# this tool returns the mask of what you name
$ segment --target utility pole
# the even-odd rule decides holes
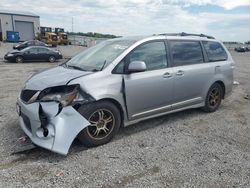
[[[76,42],[75,39],[75,34],[73,33],[74,31],[74,17],[72,17],[72,33],[74,36],[74,46]]]
[[[72,34],[73,32],[73,16],[72,18]]]

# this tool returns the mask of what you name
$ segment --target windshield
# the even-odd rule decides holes
[[[25,41],[27,42],[23,42],[16,45],[21,47],[27,45],[29,41]]]
[[[89,71],[100,71],[111,63],[123,52],[136,41],[132,40],[116,39],[112,40],[107,40],[96,45],[84,51],[76,56],[65,64],[69,67],[77,67],[82,70]]]

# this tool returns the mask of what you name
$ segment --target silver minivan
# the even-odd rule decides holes
[[[222,100],[232,91],[234,62],[230,54],[222,43],[210,36],[181,33],[177,34],[163,34],[146,37],[126,37],[107,40],[87,49],[67,62],[58,66],[33,75],[26,83],[17,101],[17,108],[20,126],[34,144],[55,152],[66,155],[74,139],[78,138],[84,145],[90,147],[105,144],[113,138],[121,126],[126,126],[147,119],[191,108],[200,108],[207,112],[213,112],[217,110]]]

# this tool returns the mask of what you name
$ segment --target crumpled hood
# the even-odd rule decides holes
[[[73,79],[81,77],[92,73],[93,72],[88,72],[77,70],[65,68],[61,66],[56,66],[58,67],[48,69],[38,73],[34,74],[25,84],[25,85],[24,89],[35,90],[42,90],[46,88],[56,86],[65,85],[70,81]]]

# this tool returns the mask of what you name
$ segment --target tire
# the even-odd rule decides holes
[[[55,57],[54,56],[50,56],[49,58],[49,62],[52,63],[56,61]]]
[[[208,112],[212,112],[216,111],[219,107],[221,103],[223,96],[223,90],[220,84],[216,83],[215,83],[210,87],[205,100],[205,105],[202,109],[203,111]]]
[[[80,132],[78,136],[78,138],[82,144],[88,147],[93,147],[105,144],[107,143],[115,136],[119,129],[121,124],[121,115],[119,110],[113,103],[106,101],[101,101],[82,106],[78,109],[79,113],[85,117],[89,122],[90,120],[91,125],[87,127]]]
[[[23,57],[21,56],[17,56],[15,60],[17,64],[18,63],[23,63]]]

